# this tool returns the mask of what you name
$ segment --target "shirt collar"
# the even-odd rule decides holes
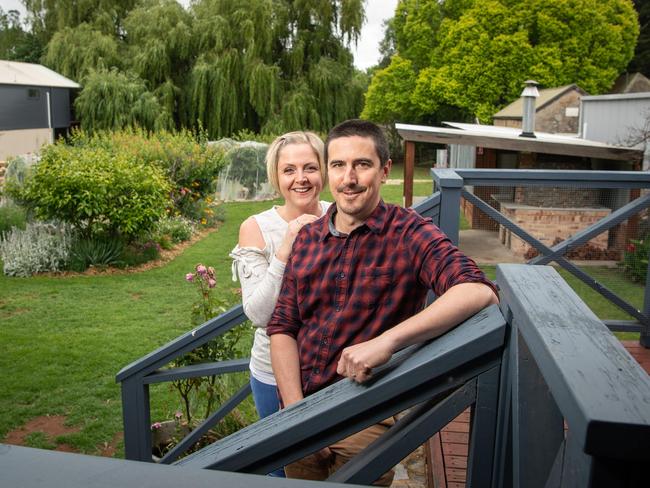
[[[370,231],[376,234],[381,234],[385,230],[388,207],[381,198],[377,206],[365,222],[360,227],[366,226]],[[334,226],[334,217],[337,211],[336,203],[333,203],[329,208],[325,218],[322,223],[319,236],[319,241],[324,241],[328,235],[332,235],[337,236]],[[339,233],[338,236],[344,237],[346,234]]]

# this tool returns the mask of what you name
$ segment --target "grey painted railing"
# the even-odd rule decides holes
[[[497,278],[501,291],[501,310],[511,326],[506,355],[503,361],[496,455],[494,487],[507,486],[533,488],[540,487],[634,487],[648,486],[647,463],[650,459],[650,377],[553,268],[547,266],[497,265]]]
[[[465,186],[559,187],[567,188],[622,189],[650,189],[650,172],[592,171],[505,170],[480,169],[432,169],[432,175],[441,196],[440,217],[440,227],[454,242],[458,243],[460,210],[462,197],[537,250],[540,254],[527,264],[547,264],[554,261],[601,295],[634,318],[636,321],[605,320],[610,330],[640,332],[640,343],[646,347],[650,347],[650,262],[645,286],[644,305],[641,311],[564,257],[566,253],[644,210],[650,208],[650,193],[643,195],[615,210],[608,216],[552,247],[547,246],[474,194],[466,190]]]
[[[310,482],[255,476],[287,463],[398,412],[411,408],[391,429],[327,481],[368,484],[469,406],[472,410],[467,487],[626,487],[647,486],[647,464],[650,460],[650,378],[556,272],[549,266],[497,265],[497,277],[501,290],[500,309],[492,305],[438,339],[400,351],[370,382],[361,385],[345,379],[281,411],[178,461],[173,467],[0,445],[0,486],[42,487],[61,486],[68,488],[122,486],[126,488],[145,486],[312,486]],[[147,356],[147,367],[131,365],[123,370],[126,379],[155,367],[174,350],[182,351],[189,343],[180,338],[174,348],[163,348]],[[196,332],[208,336],[215,332],[214,324]]]

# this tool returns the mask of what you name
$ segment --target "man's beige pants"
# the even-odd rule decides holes
[[[326,479],[386,431],[395,423],[392,417],[328,446],[332,454],[328,460],[318,453],[310,455],[285,467],[285,472],[288,478],[292,478],[321,481]],[[394,473],[392,468],[373,484],[380,486],[389,486],[393,479]]]

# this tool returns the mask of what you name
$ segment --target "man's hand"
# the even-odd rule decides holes
[[[366,381],[372,376],[372,369],[385,363],[392,357],[393,351],[393,345],[386,335],[381,335],[371,340],[345,348],[342,353],[337,366],[337,373],[341,375],[349,378],[359,383]]]

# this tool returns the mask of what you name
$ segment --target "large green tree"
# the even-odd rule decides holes
[[[375,73],[367,94],[363,116],[383,122],[398,120],[422,121],[436,119],[438,114],[454,109],[456,117],[473,118],[488,122],[497,110],[518,97],[524,80],[533,78],[546,87],[575,83],[590,93],[601,93],[607,90],[632,57],[639,30],[636,13],[630,0],[402,0],[398,5],[394,24],[397,53],[386,68]]]
[[[267,133],[274,133],[301,128],[325,131],[342,119],[359,115],[368,81],[366,75],[354,69],[350,45],[358,40],[364,19],[363,0],[194,0],[187,11],[174,0],[102,0],[98,2],[87,0],[25,0],[34,29],[48,44],[43,60],[46,65],[78,81],[87,89],[86,78],[92,75],[93,90],[111,90],[116,93],[133,93],[137,82],[137,93],[152,94],[165,117],[171,116],[175,126],[206,130],[210,137],[215,138],[234,134],[243,129]],[[95,126],[100,114],[87,103],[79,103],[77,114],[87,127]],[[117,120],[110,112],[103,120]]]
[[[0,59],[27,62],[38,62],[42,54],[43,46],[36,36],[24,29],[21,21],[20,14],[17,10],[4,11],[0,6]]]

